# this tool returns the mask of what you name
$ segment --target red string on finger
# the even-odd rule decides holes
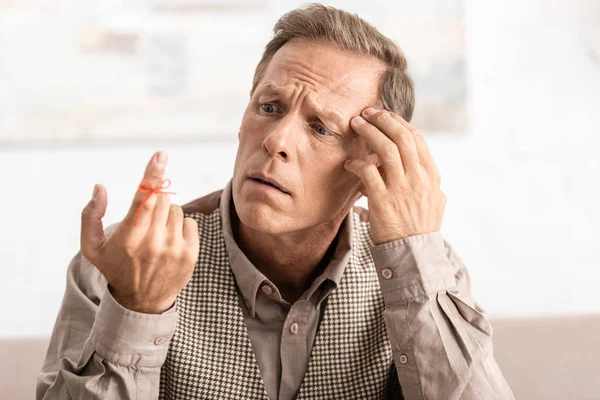
[[[166,179],[161,182],[159,186],[155,187],[152,184],[148,179],[143,179],[138,188],[140,192],[144,193],[148,193],[148,195],[141,203],[136,212],[134,220],[134,226],[136,226],[139,215],[141,210],[143,206],[149,199],[153,194],[177,194],[174,192],[166,192],[162,189],[167,189],[171,184],[170,179]]]

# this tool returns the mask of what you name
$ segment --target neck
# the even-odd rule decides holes
[[[328,222],[305,230],[281,235],[274,235],[252,229],[242,223],[239,219],[232,202],[231,208],[232,226],[234,237],[240,248],[252,263],[259,270],[272,282],[276,285],[284,299],[293,304],[311,285],[315,278],[323,272],[333,256],[337,243],[337,235],[345,216],[339,216]]]

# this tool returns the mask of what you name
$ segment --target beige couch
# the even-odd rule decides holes
[[[517,399],[522,400],[600,400],[600,316],[583,316],[579,317],[566,317],[526,319],[493,320],[495,351],[496,358]],[[31,399],[35,398],[35,380],[46,351],[47,339],[0,340],[0,398],[9,400]]]

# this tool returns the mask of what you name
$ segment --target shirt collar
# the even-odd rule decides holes
[[[256,295],[263,282],[268,282],[271,286],[275,287],[264,274],[253,265],[239,247],[234,238],[231,223],[232,209],[233,205],[232,196],[232,180],[229,180],[222,193],[219,203],[224,239],[229,260],[235,280],[250,315],[255,319]],[[349,212],[342,224],[337,237],[338,241],[332,259],[321,275],[315,279],[312,285],[303,296],[309,298],[317,292],[321,292],[316,304],[317,306],[338,286],[350,258],[353,226],[352,212]]]

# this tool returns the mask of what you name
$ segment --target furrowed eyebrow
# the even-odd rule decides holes
[[[344,123],[344,117],[340,114],[332,110],[330,111],[326,111],[321,108],[318,112],[323,115],[324,118],[330,121],[331,121],[339,127],[339,129],[342,129],[345,124]]]
[[[321,105],[311,104],[311,108],[316,112],[317,116],[325,120],[330,121],[337,127],[341,133],[346,131],[345,127],[347,124],[342,114],[336,112],[331,109],[327,110]],[[260,97],[264,96],[269,97],[277,97],[285,95],[285,88],[271,83],[259,87],[257,91],[257,96]]]
[[[258,91],[258,95],[263,96],[278,96],[285,92],[284,91],[282,87],[272,84],[267,84],[260,87],[259,87]]]

